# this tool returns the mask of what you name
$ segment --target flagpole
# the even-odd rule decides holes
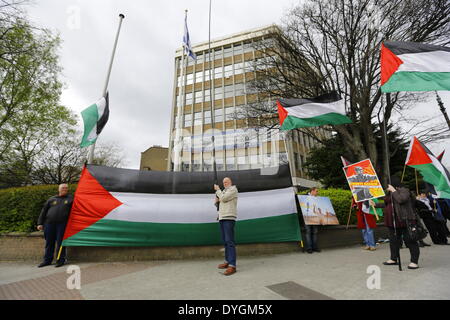
[[[437,91],[435,91],[436,97],[437,102],[444,117],[448,125],[448,126],[450,130],[450,120],[447,114],[446,110],[442,101]]]
[[[387,120],[385,115],[386,113],[386,106],[384,106],[383,118],[384,134],[384,139],[386,155],[386,160],[385,169],[388,176],[388,180],[389,186],[391,183],[390,169],[389,160],[390,156],[389,155],[389,148],[387,136],[387,126],[386,122]],[[395,209],[394,211],[392,192],[391,195],[391,207],[393,218],[393,222],[395,238],[396,238],[395,241],[398,242],[397,231],[396,220]],[[386,93],[386,105],[389,106],[391,105],[391,98],[390,93]],[[398,259],[399,271],[402,271],[401,261],[400,254],[400,250],[398,250]],[[399,243],[396,244],[399,245]]]
[[[210,106],[211,112],[212,134],[211,140],[212,142],[212,159],[214,178],[214,184],[219,185],[217,170],[216,156],[215,147],[215,122],[214,98],[212,94],[212,87],[214,83],[214,79],[212,79],[211,68],[212,70],[211,55],[211,16],[212,0],[209,0],[209,12],[208,35],[208,53],[209,79],[210,85],[209,89],[210,93]],[[219,210],[219,202],[216,202],[215,204],[218,212]],[[219,198],[216,196],[217,200]]]
[[[103,98],[106,94],[107,90],[111,72],[114,58],[117,46],[119,36],[121,28],[122,22],[125,17],[123,14],[119,14],[119,24],[115,39],[115,40],[111,57],[104,86],[102,96]],[[90,147],[89,152],[88,161],[89,165],[93,163],[94,156],[95,146],[95,141]]]

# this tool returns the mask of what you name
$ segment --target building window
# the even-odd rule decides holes
[[[192,124],[192,114],[185,114],[184,117],[184,127],[190,127]]]
[[[222,122],[223,120],[223,109],[221,108],[219,109],[215,109],[214,112],[214,119],[216,123],[218,122]]]
[[[243,72],[243,70],[244,64],[241,62],[234,64],[234,73],[235,75],[242,74]]]
[[[234,96],[234,90],[233,85],[228,85],[224,87],[224,96],[225,98],[229,98]]]
[[[195,91],[194,96],[195,98],[194,103],[199,103],[203,101],[202,97],[203,93],[202,91]]]
[[[235,116],[235,108],[233,107],[228,107],[226,108],[225,109],[225,121],[234,120]]]
[[[204,114],[204,124],[210,124],[211,122],[211,111],[209,110],[207,111],[205,111]]]
[[[223,97],[223,88],[221,87],[219,87],[214,89],[214,99],[217,100],[222,99]]]
[[[227,78],[232,76],[233,74],[233,65],[226,65],[224,68],[224,77]]]
[[[192,104],[193,98],[193,96],[192,91],[191,93],[187,93],[186,96],[186,100],[185,105],[187,105]]]
[[[196,72],[195,75],[195,83],[201,83],[203,80],[203,72]]]
[[[245,95],[245,87],[244,83],[239,83],[235,85],[235,96],[240,96]]]
[[[216,49],[214,52],[214,59],[221,59],[222,57],[222,50],[220,49]]]
[[[191,73],[192,74],[187,74],[186,79],[186,85],[192,84],[193,82],[193,74]]]
[[[235,44],[233,49],[234,53],[234,55],[242,54],[242,45],[240,44]]]
[[[244,51],[244,53],[251,52],[255,51],[254,50],[251,42],[249,41],[250,42],[245,42],[243,47]]]
[[[202,123],[202,112],[198,112],[194,113],[194,126],[201,125]]]
[[[252,61],[246,61],[245,60],[244,65],[245,72],[253,72],[254,70],[254,62]]]
[[[204,101],[202,102],[206,102],[210,101],[210,90],[208,89],[204,91],[203,90],[204,96],[202,100]]]
[[[226,170],[236,170],[235,159],[235,157],[227,157],[226,160]]]
[[[230,57],[233,56],[233,48],[230,46],[228,46],[224,48],[224,58]]]
[[[225,138],[226,149],[231,150],[229,149],[233,150],[235,146],[235,133],[234,129],[229,129],[225,131],[227,132],[226,133]]]
[[[223,67],[221,66],[214,69],[214,79],[222,78],[223,76]]]

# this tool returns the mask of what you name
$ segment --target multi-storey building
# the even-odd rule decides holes
[[[302,165],[305,161],[307,153],[315,143],[312,138],[299,132],[294,132],[286,142],[283,134],[276,130],[269,130],[263,127],[250,127],[242,111],[249,104],[261,102],[259,95],[248,90],[248,85],[255,77],[254,62],[263,58],[255,48],[255,41],[264,41],[269,33],[278,31],[278,26],[271,26],[239,33],[211,41],[211,59],[209,59],[209,42],[197,44],[192,47],[197,56],[196,60],[182,57],[182,47],[177,50],[175,56],[175,69],[168,167],[168,171],[212,171],[213,142],[211,138],[214,132],[214,142],[217,170],[222,171],[272,167],[289,160],[294,184],[299,186],[310,187],[318,184],[309,179]]]

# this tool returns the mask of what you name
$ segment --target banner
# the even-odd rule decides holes
[[[356,202],[359,202],[371,199],[386,196],[380,182],[369,158],[362,161],[352,164],[343,168],[346,177],[353,196]]]
[[[338,220],[330,199],[327,197],[323,197],[307,195],[297,195],[304,220],[306,225],[340,225]]]
[[[212,245],[221,244],[220,229],[214,204],[215,196],[213,188],[213,172],[166,172],[133,170],[91,165],[87,165],[84,169],[74,197],[74,202],[69,218],[63,241],[63,246],[167,246],[190,245]],[[239,190],[235,236],[237,243],[255,243],[297,241],[301,240],[294,192],[288,166],[284,165],[272,171],[272,175],[262,175],[260,170],[218,172],[220,182],[226,176],[230,177]]]

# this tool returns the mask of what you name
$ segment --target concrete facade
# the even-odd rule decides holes
[[[167,167],[168,157],[168,149],[160,146],[153,146],[141,153],[140,170],[164,171],[166,171]]]
[[[174,82],[172,112],[170,127],[168,171],[213,171],[213,135],[214,139],[215,160],[218,171],[256,169],[274,166],[289,161],[294,185],[306,188],[321,186],[318,182],[311,180],[303,166],[309,151],[317,143],[308,135],[295,131],[288,134],[280,133],[278,129],[256,128],[250,125],[244,111],[248,105],[264,104],[275,105],[276,97],[266,98],[263,94],[252,92],[249,85],[256,77],[255,64],[265,58],[262,52],[256,49],[258,44],[267,41],[271,41],[273,34],[280,31],[276,24],[265,27],[242,32],[211,41],[211,58],[209,58],[209,46],[207,41],[192,46],[198,60],[183,57],[181,47],[175,52],[174,70]],[[324,135],[329,134],[318,127],[317,131]],[[274,122],[278,121],[278,117],[274,114]]]

